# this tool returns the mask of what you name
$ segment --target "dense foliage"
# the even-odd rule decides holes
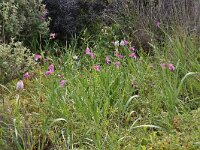
[[[45,20],[45,16],[46,14],[44,6],[41,4],[41,0],[4,0],[0,2],[0,41],[7,42],[11,41],[11,38],[15,38],[16,40],[20,40],[25,42],[29,46],[35,42],[43,37],[48,33],[48,26],[47,28],[48,23]]]
[[[46,9],[48,10],[48,14],[46,15],[51,18],[50,27],[50,31],[57,34],[58,37],[62,38],[68,36],[68,37],[73,36],[76,34],[78,34],[82,31],[84,27],[88,27],[99,19],[100,15],[102,15],[103,12],[106,7],[106,2],[102,1],[95,1],[75,0],[43,0],[44,4],[46,5]]]

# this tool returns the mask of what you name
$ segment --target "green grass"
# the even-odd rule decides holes
[[[49,56],[51,61],[35,67],[30,72],[35,74],[34,78],[24,80],[25,88],[19,92],[15,90],[17,79],[5,86],[1,85],[2,101],[0,105],[0,147],[7,149],[37,149],[39,150],[48,149],[137,149],[141,150],[148,149],[193,149],[195,150],[200,148],[200,125],[199,121],[200,117],[200,69],[199,60],[200,58],[199,49],[196,37],[189,37],[182,33],[169,36],[166,40],[164,46],[157,45],[157,43],[151,43],[153,47],[154,55],[150,56],[141,53],[137,59],[129,58],[130,51],[128,46],[122,47],[119,51],[126,57],[119,60],[113,55],[115,48],[111,43],[111,39],[106,39],[107,35],[102,35],[94,41],[91,39],[85,41],[83,46],[77,50],[76,46],[72,45],[64,49],[67,51],[58,57]],[[84,52],[88,44],[92,46],[92,51],[96,53],[96,57],[93,61]],[[47,70],[50,63],[54,63],[56,70],[52,75],[45,77],[43,73]],[[173,63],[176,68],[173,72],[166,68],[162,69],[160,63]],[[60,87],[58,75],[62,74],[67,82],[64,88]],[[105,62],[105,56],[110,54],[112,63],[108,66]],[[100,65],[102,69],[98,72],[93,69],[93,65]],[[113,63],[117,61],[122,62],[118,70]],[[78,61],[73,59],[73,55],[79,55]]]

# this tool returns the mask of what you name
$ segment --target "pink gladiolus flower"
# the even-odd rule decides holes
[[[52,72],[53,74],[54,70],[54,65],[52,63],[48,68],[48,70]]]
[[[60,86],[63,87],[65,86],[66,82],[66,80],[61,80],[60,82]]]
[[[48,71],[45,72],[46,77],[47,76],[54,73],[54,65],[52,64],[48,67]]]
[[[95,53],[92,53],[90,49],[87,47],[85,53],[87,54],[85,55],[90,55],[91,59],[94,59],[96,57]]]
[[[39,61],[37,60],[41,59],[41,55],[37,54],[36,53],[34,57],[35,61]]]
[[[87,46],[86,50],[86,54],[89,55],[91,54],[91,51]]]
[[[131,51],[135,51],[135,47],[131,47],[129,48]]]
[[[97,71],[100,71],[100,66],[99,65],[95,65],[94,67],[93,65],[93,69]]]
[[[56,35],[55,33],[51,33],[50,35],[50,39],[55,39]]]
[[[30,78],[30,76],[29,72],[27,72],[22,76],[26,79]]]
[[[90,53],[91,60],[92,58],[93,60],[96,56],[95,53]]]
[[[119,68],[121,63],[118,61],[119,62],[114,62],[115,65],[118,70]]]
[[[157,21],[159,22],[156,22],[156,27],[160,28],[161,22]]]
[[[174,65],[171,63],[170,63],[167,65],[169,70],[172,71],[174,71],[176,69]]]
[[[20,90],[24,89],[24,84],[22,80],[19,80],[16,85],[16,90]]]
[[[128,45],[130,43],[126,40],[124,40],[125,45]]]
[[[136,54],[135,53],[131,53],[129,56],[132,58],[135,58],[136,60]]]
[[[110,64],[111,61],[109,56],[106,56],[105,60],[106,62],[106,64]]]
[[[53,72],[51,71],[46,71],[45,74],[45,76],[50,76],[48,75],[53,74]]]
[[[124,56],[120,54],[116,51],[115,52],[115,56],[121,59],[124,57]]]

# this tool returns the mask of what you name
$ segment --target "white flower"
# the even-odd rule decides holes
[[[119,41],[115,41],[111,43],[115,46],[119,46],[120,44],[120,42]]]
[[[125,40],[121,40],[120,45],[121,46],[129,45],[128,44],[129,42]]]
[[[72,58],[75,60],[79,59],[78,58],[77,54],[76,56],[75,54]]]
[[[24,84],[22,80],[19,80],[16,85],[16,90],[20,90],[24,89]]]
[[[121,41],[120,44],[120,46],[125,46],[125,42],[123,41]]]

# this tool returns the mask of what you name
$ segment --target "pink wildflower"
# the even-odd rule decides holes
[[[60,86],[63,87],[65,86],[66,82],[66,80],[61,80],[60,82]]]
[[[161,22],[157,21],[156,23],[156,27],[160,28]]]
[[[52,63],[48,68],[49,71],[54,72],[54,65]]]
[[[41,55],[39,54],[35,54],[34,58],[36,62],[37,61],[40,59],[41,59]]]
[[[16,85],[16,90],[20,90],[24,89],[24,84],[22,80],[19,80]]]
[[[106,56],[105,60],[106,62],[106,64],[110,64],[111,61],[109,56]]]
[[[136,54],[135,53],[131,53],[129,56],[132,58],[136,59]]]
[[[51,71],[46,71],[45,74],[45,76],[50,76],[48,75],[53,74],[53,72]]]
[[[99,65],[95,65],[94,67],[93,65],[93,69],[97,71],[100,71],[100,66]]]
[[[128,45],[130,43],[126,40],[124,40],[125,45]]]
[[[51,33],[50,35],[50,39],[55,39],[56,35],[55,33]]]
[[[171,63],[170,63],[167,65],[169,70],[172,71],[174,71],[176,69],[174,65]]]
[[[95,53],[90,53],[91,60],[92,58],[93,60],[96,56]]]
[[[119,68],[121,63],[118,61],[119,62],[114,62],[115,65],[118,70]]]
[[[54,73],[54,65],[52,64],[48,67],[48,71],[45,72],[46,77],[47,76]]]
[[[124,56],[120,54],[116,51],[115,52],[115,56],[121,59],[124,57]]]
[[[30,76],[29,72],[27,72],[22,76],[26,79],[30,78]]]
[[[86,50],[86,54],[89,55],[91,54],[91,51],[87,46]]]
[[[129,48],[131,51],[135,51],[135,47],[131,47]]]
[[[129,44],[130,43],[126,40],[122,40],[120,43],[120,46],[124,46]]]

